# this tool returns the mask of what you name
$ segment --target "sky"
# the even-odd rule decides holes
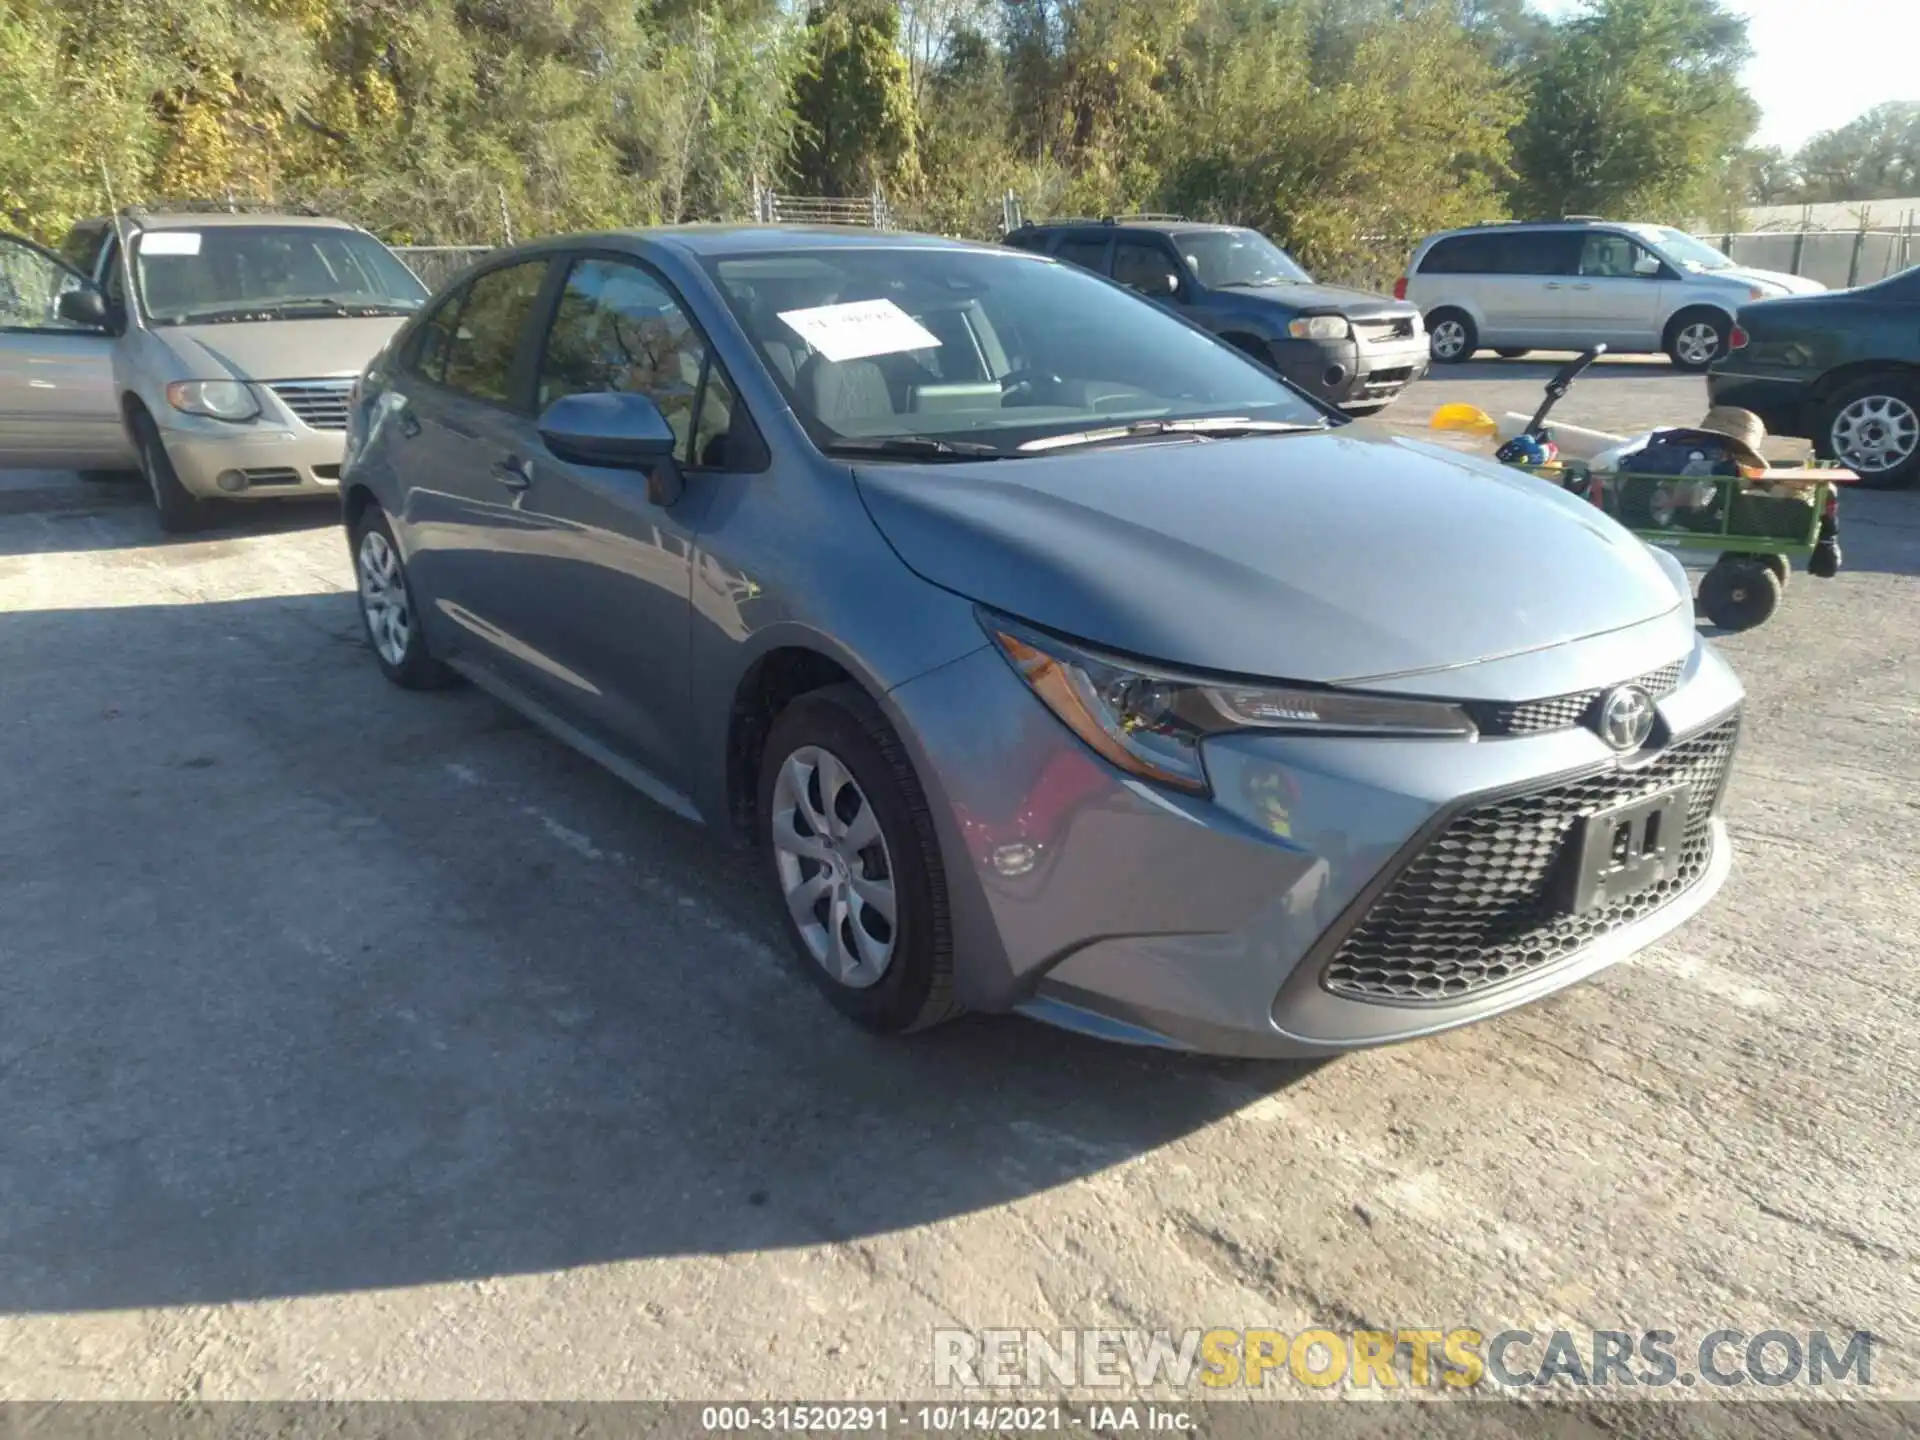
[[[1892,101],[1920,101],[1920,4],[1912,0],[1728,0],[1728,8],[1749,17],[1749,39],[1754,53],[1744,72],[1744,83],[1762,107],[1763,117],[1754,142],[1792,152],[1817,132],[1842,126],[1877,104]],[[1555,16],[1577,8],[1577,0],[1536,0],[1537,8]]]

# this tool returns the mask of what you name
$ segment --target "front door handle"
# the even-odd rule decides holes
[[[1557,290],[1562,288],[1559,282],[1550,282],[1545,283],[1544,288],[1547,290]]]
[[[528,489],[532,481],[532,468],[530,462],[516,458],[496,463],[490,468],[493,478],[508,489],[517,492]]]

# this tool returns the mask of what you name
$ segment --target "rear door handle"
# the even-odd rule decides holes
[[[532,468],[530,462],[515,458],[496,463],[491,468],[492,477],[508,489],[517,492],[528,489],[532,481]]]
[[[1562,288],[1559,282],[1550,282],[1545,283],[1544,288],[1547,290],[1557,290]]]

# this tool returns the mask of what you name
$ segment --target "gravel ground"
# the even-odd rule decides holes
[[[1162,1057],[1084,1042],[1017,1020],[970,1020],[905,1044],[867,1038],[833,1018],[789,967],[750,860],[662,813],[475,692],[407,695],[384,685],[361,643],[330,514],[273,514],[191,542],[161,543],[136,493],[20,474],[0,484],[0,899],[0,1398],[925,1397],[935,1327],[1403,1327],[1875,1331],[1874,1394],[1920,1398],[1920,1144],[1914,967],[1920,952],[1920,494],[1850,496],[1843,520],[1848,569],[1831,583],[1797,575],[1774,622],[1723,642],[1751,691],[1747,736],[1727,805],[1737,867],[1719,901],[1666,944],[1544,1004],[1443,1038],[1308,1068]],[[1566,421],[1624,430],[1697,418],[1705,386],[1653,363],[1600,369],[1564,405]],[[1406,430],[1446,399],[1530,409],[1547,366],[1487,363],[1442,372],[1388,412]]]

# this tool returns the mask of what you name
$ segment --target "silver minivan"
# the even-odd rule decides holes
[[[1531,349],[1584,349],[1603,342],[1614,353],[1666,353],[1678,368],[1701,371],[1725,349],[1739,305],[1755,300],[1820,292],[1825,286],[1802,277],[1741,267],[1715,248],[1673,227],[1585,220],[1544,223],[1501,223],[1435,234],[1421,243],[1395,293],[1421,308],[1435,362],[1463,362],[1484,347],[1512,359]]]
[[[163,529],[183,532],[204,523],[215,500],[256,500],[338,492],[349,394],[356,376],[428,294],[419,279],[375,237],[338,219],[286,214],[133,211],[76,225],[57,254],[18,236],[0,236],[0,467],[53,467],[100,471],[138,468],[147,480]]]

